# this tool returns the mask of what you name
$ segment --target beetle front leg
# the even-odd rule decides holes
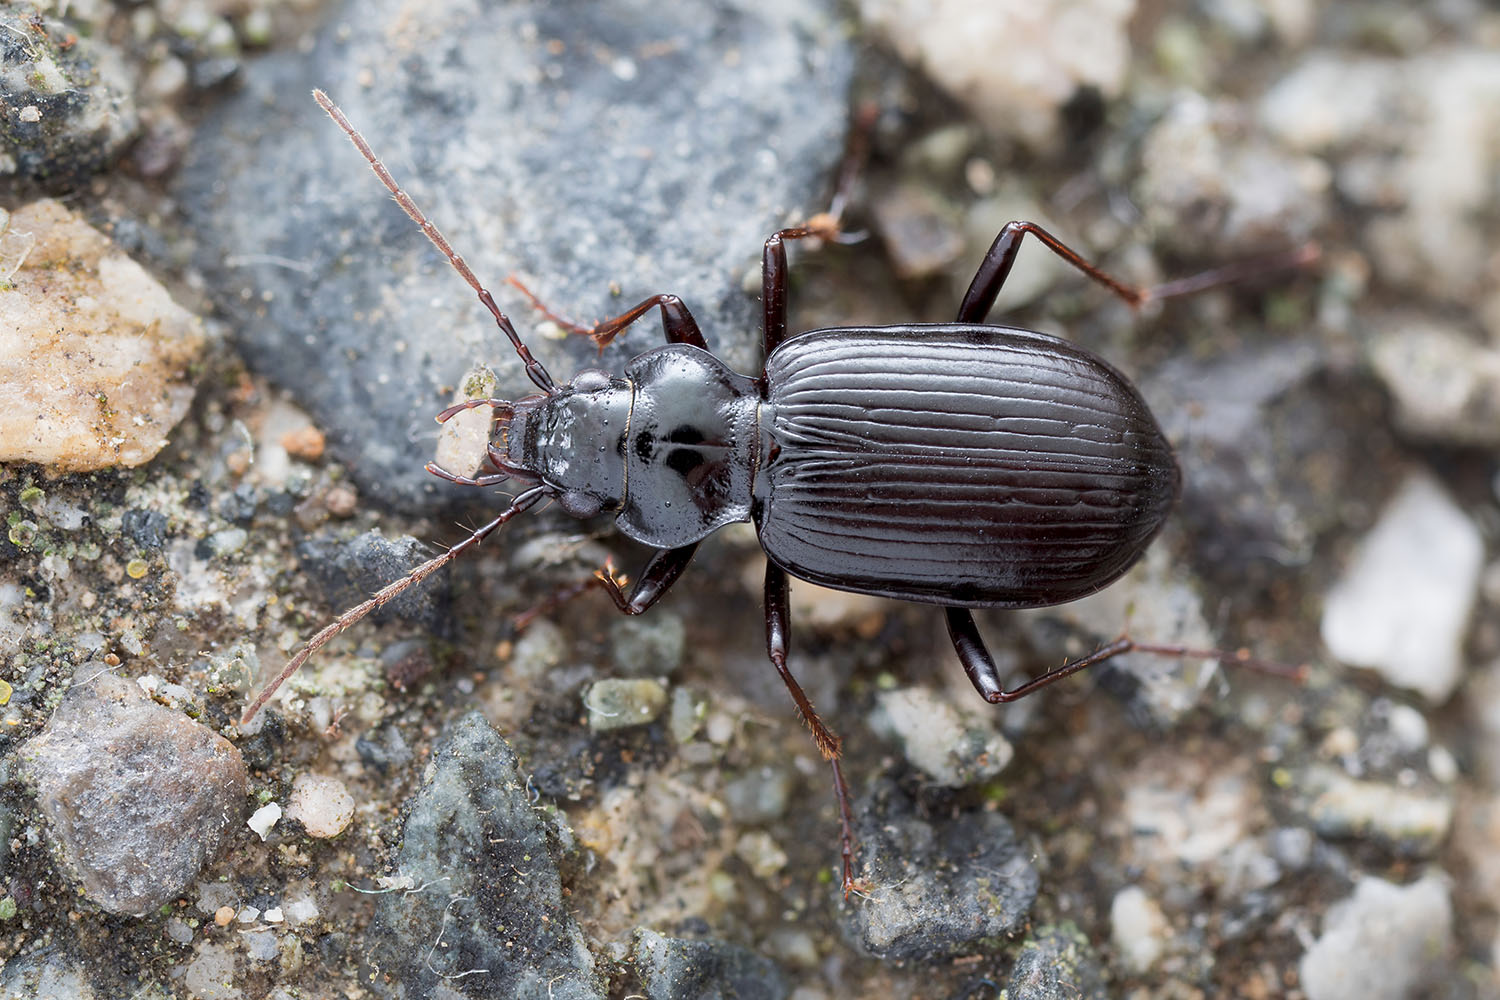
[[[521,292],[536,310],[569,332],[592,338],[601,349],[609,344],[623,330],[653,308],[661,307],[664,336],[669,344],[687,344],[706,351],[708,348],[695,319],[678,296],[670,294],[660,294],[649,297],[621,315],[589,325],[581,324],[561,316],[550,309],[517,278],[512,275],[507,277],[506,282]]]
[[[855,887],[853,876],[854,839],[848,792],[840,766],[841,741],[820,719],[809,700],[787,666],[790,627],[788,578],[785,571],[768,560],[765,582],[765,618],[768,655],[792,697],[800,716],[809,728],[820,751],[831,766],[841,829],[842,885],[846,897]]]
[[[630,615],[640,615],[653,606],[680,577],[690,562],[699,543],[695,542],[678,548],[657,550],[648,562],[627,598],[610,565],[596,572],[593,577],[612,599],[620,612]]]

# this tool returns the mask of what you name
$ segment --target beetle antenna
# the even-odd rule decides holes
[[[473,289],[512,344],[525,366],[528,377],[545,392],[551,395],[557,392],[556,385],[541,363],[535,360],[506,315],[498,307],[489,291],[483,287],[461,256],[457,254],[435,225],[429,221],[409,195],[402,189],[362,135],[352,125],[339,107],[321,89],[315,89],[312,94],[319,105],[347,135],[400,206]]]
[[[471,532],[469,537],[415,568],[406,576],[389,584],[361,603],[346,611],[312,637],[267,685],[263,687],[241,717],[240,724],[245,725],[253,718],[285,681],[291,677],[316,651],[340,633],[412,586],[420,582],[479,543],[500,526],[531,507],[546,495],[546,487],[538,485],[516,496],[508,507],[488,523]]]

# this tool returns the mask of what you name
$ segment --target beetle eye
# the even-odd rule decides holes
[[[575,374],[570,384],[575,391],[590,392],[601,390],[608,387],[612,379],[608,372],[598,369],[584,369]]]
[[[596,497],[588,493],[578,490],[567,490],[559,495],[558,500],[564,511],[575,518],[589,518],[598,515],[602,508],[601,501]]]

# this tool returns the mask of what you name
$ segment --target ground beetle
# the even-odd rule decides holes
[[[588,368],[560,387],[533,356],[493,299],[325,93],[314,91],[315,99],[351,139],[398,202],[477,293],[511,342],[540,393],[518,400],[470,400],[439,413],[439,423],[464,409],[490,405],[496,418],[487,456],[494,473],[462,478],[429,464],[428,471],[455,483],[485,487],[512,479],[526,485],[506,509],[467,538],[345,613],[310,639],[244,713],[250,720],[282,682],[331,637],[479,543],[506,522],[548,497],[576,518],[612,513],[622,534],[657,550],[627,595],[608,565],[596,577],[622,613],[642,614],[677,581],[703,537],[728,523],[752,520],[766,554],[765,623],[769,655],[831,768],[840,809],[844,891],[852,886],[853,839],[838,739],[822,722],[788,668],[788,574],[825,586],[944,607],[955,652],[976,689],[992,704],[1012,700],[1129,649],[1180,655],[1228,655],[1180,647],[1146,646],[1125,637],[1007,692],[972,618],[971,607],[1031,608],[1073,601],[1110,584],[1139,558],[1176,500],[1180,478],[1172,449],[1136,388],[1109,364],[1074,344],[1041,334],[984,322],[1027,234],[1132,305],[1228,281],[1265,265],[1228,268],[1152,289],[1132,288],[1100,271],[1044,230],[1028,221],[1007,223],[987,253],[952,323],[838,328],[786,335],[787,241],[833,234],[829,223],[782,230],[766,240],[763,257],[764,367],[758,379],[734,373],[710,353],[693,316],[675,295],[655,295],[616,318],[582,330],[602,346],[652,308],[660,308],[668,345],[639,355],[618,375]]]

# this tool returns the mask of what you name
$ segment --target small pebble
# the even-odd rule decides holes
[[[279,955],[278,938],[275,932],[267,928],[261,928],[244,932],[241,936],[241,941],[250,957],[254,960],[263,962],[275,959]]]
[[[114,466],[136,467],[156,455],[188,408],[195,390],[186,374],[205,341],[199,319],[175,303],[164,288],[122,250],[59,202],[45,199],[20,208],[11,217],[11,229],[33,233],[36,241],[19,270],[10,279],[11,293],[0,296],[0,352],[6,360],[0,391],[7,404],[0,413],[0,461],[34,461],[56,471],[85,471]]]
[[[342,832],[353,818],[355,803],[342,781],[332,776],[302,773],[294,781],[290,800],[286,813],[287,817],[302,823],[308,834],[316,838],[331,838]]]
[[[659,717],[667,705],[667,690],[657,681],[649,679],[606,679],[593,684],[585,691],[583,702],[588,714],[588,725],[597,733],[647,724]]]
[[[680,744],[686,743],[694,738],[701,727],[706,710],[706,703],[688,688],[679,686],[673,689],[669,717],[669,728],[674,740]]]
[[[792,775],[788,770],[770,765],[764,765],[732,779],[725,785],[723,797],[736,823],[751,825],[769,822],[785,814],[789,804],[792,787]]]
[[[913,687],[881,693],[870,723],[876,731],[901,743],[908,760],[939,784],[949,787],[962,787],[986,780],[998,774],[1013,758],[1013,748],[988,719],[974,713],[963,713],[947,700],[925,688]]]
[[[272,829],[282,816],[282,808],[276,802],[270,802],[255,811],[247,821],[247,825],[264,841]]]
[[[280,440],[282,447],[292,456],[308,462],[316,462],[322,457],[325,447],[325,435],[315,427],[308,425],[283,435]]]
[[[222,927],[228,926],[234,919],[236,914],[234,907],[226,905],[218,908],[214,914],[214,921],[217,926]]]
[[[1406,788],[1378,781],[1353,779],[1336,768],[1316,764],[1300,774],[1299,783],[1308,799],[1306,814],[1315,830],[1325,837],[1348,838],[1369,838],[1406,853],[1423,856],[1434,854],[1445,841],[1452,826],[1455,807],[1451,792],[1429,787]]]
[[[1113,942],[1126,968],[1133,974],[1144,974],[1156,963],[1164,951],[1170,928],[1159,906],[1138,886],[1128,886],[1117,893],[1111,905],[1110,914]]]
[[[1485,546],[1479,528],[1430,475],[1412,474],[1382,512],[1376,526],[1364,537],[1341,577],[1326,595],[1321,631],[1330,652],[1345,663],[1376,670],[1390,683],[1417,691],[1433,704],[1445,702],[1460,680],[1468,619],[1477,594]]]
[[[311,898],[303,897],[286,904],[283,908],[287,922],[293,926],[300,925],[316,919],[320,912],[316,904]]]
[[[346,485],[340,485],[330,488],[324,497],[324,505],[330,515],[337,518],[343,519],[353,516],[357,508],[358,500],[358,495],[353,487]]]
[[[137,684],[88,664],[80,666],[79,680],[66,693],[44,730],[27,744],[22,763],[37,790],[37,810],[62,871],[72,878],[83,895],[110,913],[136,916],[152,912],[184,894],[206,862],[219,857],[220,848],[241,814],[247,783],[246,767],[237,748],[212,729],[149,700]],[[230,900],[219,899],[207,915]]]
[[[770,880],[786,867],[788,858],[785,852],[768,833],[761,831],[748,831],[740,836],[736,844],[735,854],[747,864],[755,875],[764,880]]]

